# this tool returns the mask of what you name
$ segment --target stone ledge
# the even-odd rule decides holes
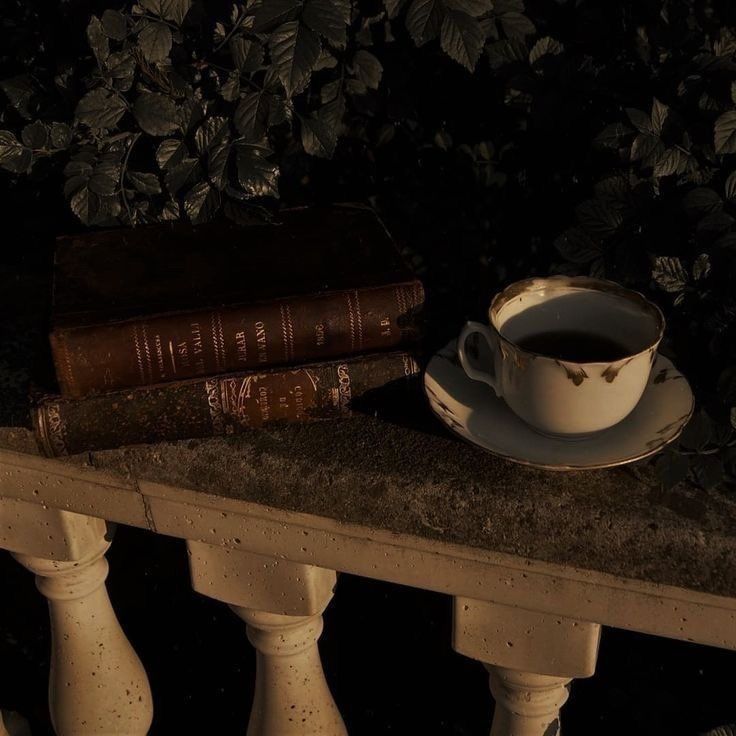
[[[534,470],[499,460],[448,435],[428,417],[418,412],[412,427],[370,417],[306,426],[288,426],[228,438],[134,447],[69,458],[63,462],[78,466],[88,464],[129,481],[149,481],[417,537],[605,573],[631,579],[676,586],[724,596],[736,596],[736,499],[683,486],[666,493],[658,491],[646,467],[559,474]],[[0,447],[28,452],[34,445],[25,430],[0,430]]]

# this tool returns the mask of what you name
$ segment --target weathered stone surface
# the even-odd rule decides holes
[[[538,471],[499,460],[446,434],[429,416],[418,417],[421,426],[410,427],[368,416],[308,426],[287,426],[231,438],[134,447],[69,458],[64,462],[92,465],[131,478],[138,478],[413,535],[655,582],[671,584],[723,595],[736,595],[736,498],[683,486],[666,493],[658,490],[647,467],[571,473]],[[0,433],[0,446],[23,451],[32,445],[24,430],[5,430]]]
[[[561,474],[535,470],[501,461],[449,435],[430,415],[421,399],[414,405],[383,402],[380,420],[370,414],[346,421],[263,430],[232,438],[135,447],[67,458],[72,464],[88,464],[131,478],[139,478],[418,536],[651,581],[736,597],[736,497],[683,486],[661,493],[647,467]],[[47,290],[43,280],[25,293],[37,296],[35,300],[12,299],[19,312],[14,325],[0,325],[0,423],[16,426],[0,428],[0,448],[35,453],[35,441],[24,426],[25,383],[30,375],[48,373],[48,355],[42,320],[35,316],[47,306],[37,297]],[[8,281],[3,295],[9,302],[15,282]]]

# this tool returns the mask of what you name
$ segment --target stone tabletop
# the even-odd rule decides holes
[[[704,491],[683,485],[667,492],[660,490],[647,464],[610,470],[558,473],[527,468],[495,458],[452,436],[431,416],[421,396],[404,403],[394,401],[388,408],[346,420],[252,431],[237,437],[133,447],[66,458],[61,462],[92,466],[134,480],[148,480],[193,490],[458,545],[504,553],[651,582],[669,584],[736,598],[736,498],[714,491]],[[10,331],[0,335],[0,449],[36,453],[23,408],[26,367],[42,362],[43,326],[20,312]]]
[[[63,459],[67,463],[92,466],[134,480],[147,480],[399,533],[648,581],[669,584],[721,595],[736,596],[736,501],[722,494],[682,486],[668,492],[659,491],[647,467],[563,473],[536,470],[497,459],[449,435],[429,418],[426,426],[404,426],[392,420],[363,416],[354,419],[257,431],[237,437],[132,447]],[[35,448],[28,429],[0,429],[0,447],[33,452]]]

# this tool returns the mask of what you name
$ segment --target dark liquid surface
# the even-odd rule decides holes
[[[527,336],[515,341],[522,349],[560,360],[582,363],[587,362],[612,362],[630,356],[632,351],[612,338],[585,332],[565,330],[554,330]]]

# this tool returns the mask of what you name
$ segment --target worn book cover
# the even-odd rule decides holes
[[[252,428],[280,422],[304,422],[350,415],[355,402],[378,390],[416,384],[420,369],[414,359],[406,352],[389,352],[358,357],[353,359],[257,372],[231,374],[98,394],[77,400],[50,396],[37,403],[32,412],[35,433],[42,452],[49,457],[89,451],[116,448],[124,445],[234,434]]]
[[[386,229],[370,209],[354,206],[288,209],[277,222],[244,227],[223,223],[194,226],[178,223],[82,234],[58,239],[55,262],[52,352],[62,395],[75,398],[98,392],[231,372],[316,361],[394,348],[417,337],[416,316],[424,301],[423,287],[406,266]]]

